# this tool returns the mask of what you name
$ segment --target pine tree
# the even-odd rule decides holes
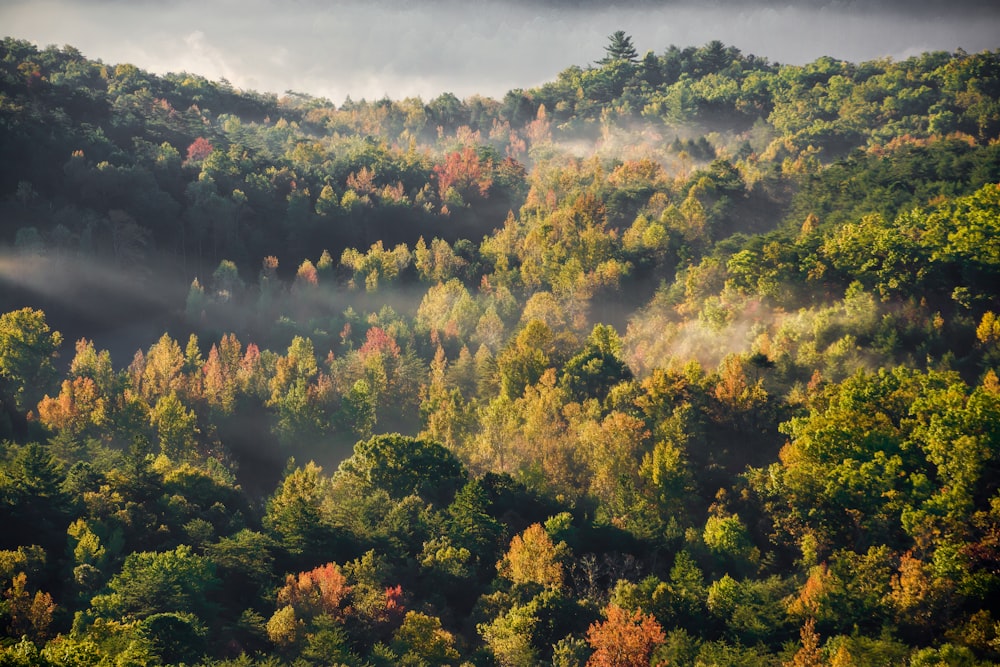
[[[608,36],[609,43],[605,48],[607,55],[598,63],[603,65],[621,61],[625,61],[633,63],[638,63],[638,54],[632,42],[632,38],[623,31],[619,30]]]

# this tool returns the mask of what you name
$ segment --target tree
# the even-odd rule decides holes
[[[182,545],[171,551],[161,552],[135,552],[127,557],[120,572],[112,578],[107,587],[107,592],[92,599],[92,609],[98,616],[113,620],[132,618],[142,619],[163,612],[192,613],[205,622],[215,618],[217,607],[211,600],[212,594],[220,585],[210,560],[193,553],[190,547]]]
[[[563,583],[563,567],[558,558],[558,548],[543,527],[538,523],[530,525],[523,533],[512,538],[507,554],[497,565],[498,574],[517,584],[536,584],[548,588],[560,588]]]
[[[23,571],[13,577],[10,589],[4,591],[3,596],[6,600],[6,611],[10,618],[10,636],[19,636],[28,635],[37,641],[43,640],[48,636],[53,614],[56,608],[51,596],[41,591],[36,591],[33,596],[27,591],[27,576]]]
[[[161,453],[173,460],[179,462],[194,459],[197,455],[197,437],[199,433],[197,426],[197,417],[193,410],[187,410],[174,391],[157,400],[155,407],[150,411],[150,424],[156,428],[160,446]]]
[[[487,623],[478,624],[477,630],[493,654],[496,664],[506,667],[531,667],[541,663],[537,649],[533,642],[538,619],[527,605],[516,605]]]
[[[783,663],[783,667],[821,667],[826,663],[819,647],[820,641],[819,635],[815,632],[815,620],[810,618],[803,625],[800,632],[800,647],[790,661]]]
[[[437,666],[453,664],[459,660],[459,654],[454,645],[454,636],[443,628],[439,618],[414,611],[408,611],[401,626],[395,633],[392,646],[395,651],[407,662],[403,664],[421,664],[431,666]]]
[[[212,274],[212,288],[214,296],[220,301],[224,302],[237,299],[240,295],[244,287],[244,283],[240,277],[236,264],[230,260],[221,260],[218,266]]]
[[[464,547],[484,560],[496,553],[503,526],[488,514],[490,501],[479,479],[472,479],[457,493],[453,502],[447,509],[447,530],[452,543]]]
[[[297,642],[304,626],[296,617],[294,608],[290,606],[285,606],[280,608],[271,616],[266,625],[267,634],[271,641],[280,647],[285,647],[293,645]]]
[[[694,489],[694,477],[689,460],[688,445],[692,438],[694,410],[688,401],[680,401],[672,413],[657,420],[657,439],[651,451],[644,455],[639,471],[643,481],[644,490],[665,517],[673,517],[680,521],[684,518]]]
[[[304,468],[296,468],[288,473],[275,493],[268,501],[266,513],[263,520],[264,526],[275,533],[287,550],[295,553],[312,553],[319,550],[325,544],[324,513],[322,507],[324,501],[328,495],[329,480],[322,476],[322,468],[310,461]]]
[[[456,492],[465,482],[466,473],[462,465],[454,455],[438,443],[396,434],[388,434],[374,437],[356,444],[353,455],[339,466],[338,474],[351,476],[359,480],[371,490],[382,490],[397,500],[413,494],[440,502],[450,502]]]
[[[338,565],[331,562],[308,571],[287,575],[285,585],[278,591],[277,602],[281,607],[290,606],[295,610],[297,619],[311,618],[324,613],[342,621],[345,613],[345,603],[352,590]]]
[[[780,638],[791,638],[793,630],[789,620],[785,601],[791,590],[790,582],[775,576],[762,579],[745,579],[738,581],[727,574],[709,586],[706,600],[708,609],[724,626],[729,639],[749,646],[768,640],[777,642]]]
[[[34,442],[19,448],[0,474],[0,522],[4,527],[0,539],[0,545],[20,546],[18,540],[30,535],[32,542],[51,549],[63,539],[71,508],[71,497],[61,488],[66,478],[61,466],[46,447]]]
[[[645,614],[640,610],[630,613],[611,603],[605,610],[606,621],[593,623],[588,630],[587,639],[594,652],[587,663],[588,667],[647,667],[652,650],[665,641],[665,635],[661,626],[651,615]]]
[[[292,341],[285,356],[278,359],[273,377],[270,382],[272,403],[279,403],[285,393],[299,381],[308,382],[318,373],[318,369],[312,339],[295,336]]]
[[[185,363],[184,354],[178,342],[170,337],[169,333],[164,333],[158,341],[150,347],[146,355],[141,377],[141,391],[141,395],[151,403],[158,398],[183,389],[184,380],[182,373]]]
[[[632,379],[632,372],[619,356],[588,345],[585,349],[571,359],[564,365],[559,385],[575,400],[581,402],[589,398],[604,399],[615,384]]]
[[[744,562],[755,563],[759,558],[759,550],[752,544],[747,528],[738,515],[710,515],[707,520],[703,533],[704,543],[714,555],[728,562]]]
[[[205,652],[208,629],[202,621],[192,614],[186,613],[167,612],[154,614],[144,619],[139,626],[152,643],[154,649],[164,664],[191,664],[197,662]]]
[[[237,603],[230,606],[239,609],[252,608],[262,610],[265,603],[265,595],[269,600],[273,593],[273,587],[276,583],[274,569],[274,551],[279,547],[272,538],[260,533],[245,529],[233,535],[220,539],[217,543],[209,545],[205,548],[205,555],[215,567],[223,586],[220,598]]]
[[[601,502],[601,512],[616,522],[625,523],[637,509],[637,493],[641,485],[640,470],[638,463],[648,450],[650,433],[646,430],[644,421],[637,417],[616,410],[609,413],[603,420],[589,419],[582,420],[579,427],[580,448],[590,469],[591,475],[589,486],[590,493]]]
[[[473,146],[467,146],[460,151],[453,151],[446,156],[445,162],[434,167],[440,197],[444,205],[443,210],[447,210],[448,203],[461,206],[472,196],[487,198],[493,183],[493,162],[489,159],[480,157]]]
[[[297,271],[293,287],[293,291],[302,293],[301,292],[318,286],[318,273],[314,264],[308,258],[302,262]]]
[[[423,329],[441,333],[449,337],[458,337],[464,339],[474,331],[481,316],[479,308],[466,287],[456,277],[444,282],[431,286],[422,300],[417,312],[416,323]]]
[[[102,395],[107,397],[115,390],[117,380],[109,350],[97,351],[92,341],[85,339],[79,339],[75,347],[76,352],[70,366],[70,374],[74,379],[84,377],[91,379],[95,382]]]
[[[532,319],[525,326],[515,339],[498,355],[496,364],[501,393],[511,400],[519,398],[524,391],[525,387],[537,383],[550,363],[551,354],[555,352],[554,336],[550,328],[540,320]]]
[[[214,147],[209,141],[202,137],[197,137],[187,150],[187,161],[191,163],[200,162],[213,153]]]
[[[950,617],[948,606],[949,599],[954,592],[950,590],[949,581],[934,576],[933,566],[914,558],[909,552],[901,556],[897,574],[891,580],[892,591],[890,598],[896,614],[897,623],[902,627],[912,628],[921,635],[934,632],[937,624]]]
[[[604,47],[607,54],[599,63],[603,65],[610,64],[623,61],[633,63],[638,63],[638,54],[632,42],[632,38],[623,31],[619,30],[608,36],[609,44]]]
[[[15,425],[24,424],[23,413],[32,409],[43,396],[57,374],[53,361],[62,342],[62,335],[58,332],[52,332],[46,322],[44,313],[40,310],[26,308],[0,315],[0,400],[3,410]]]
[[[236,365],[231,365],[228,359],[224,359],[219,346],[213,345],[201,369],[203,376],[203,396],[208,405],[223,415],[232,414],[235,407],[238,388],[237,379],[237,374],[239,370],[239,356],[236,357]],[[224,343],[229,337],[223,337]]]
[[[38,413],[41,423],[48,428],[58,431],[71,438],[77,438],[84,434],[97,436],[107,420],[107,401],[99,395],[95,382],[90,377],[77,377],[71,381],[64,379],[59,395],[54,399],[46,395],[38,405]]]

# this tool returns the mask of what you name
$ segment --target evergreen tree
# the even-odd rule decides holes
[[[623,31],[619,30],[608,36],[609,44],[604,48],[607,54],[599,63],[603,65],[623,61],[634,63],[638,63],[638,54],[632,42],[632,38]]]

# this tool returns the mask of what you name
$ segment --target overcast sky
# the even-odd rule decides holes
[[[973,51],[1000,49],[1000,0],[896,0],[809,0],[797,3],[736,0],[623,0],[614,4],[592,1],[461,0],[351,0],[345,3],[309,0],[0,0],[0,32],[39,44],[73,45],[89,57],[113,64],[126,61],[156,73],[190,71],[213,79],[226,78],[236,87],[281,93],[290,89],[342,102],[348,95],[355,99],[419,95],[428,100],[447,90],[463,98],[478,93],[499,98],[511,88],[528,88],[550,80],[568,65],[586,66],[602,57],[608,34],[621,28],[631,35],[639,52],[663,52],[669,45],[700,46],[714,39],[775,62],[801,64],[823,55],[858,61],[888,56],[899,60],[928,50]]]

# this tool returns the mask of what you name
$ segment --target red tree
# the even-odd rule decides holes
[[[195,162],[203,160],[207,157],[214,151],[214,147],[209,141],[202,137],[198,137],[187,149],[187,160]]]
[[[368,329],[365,342],[359,350],[359,354],[362,359],[366,359],[373,354],[377,352],[382,354],[384,358],[393,357],[399,357],[401,351],[399,346],[393,337],[381,328],[376,326]]]
[[[287,574],[285,586],[279,590],[277,598],[279,605],[291,605],[295,610],[297,616],[313,616],[325,613],[337,618],[343,618],[347,610],[342,607],[351,591],[352,587],[347,585],[347,580],[336,563],[329,563],[312,570],[295,575]]]
[[[493,182],[492,173],[493,165],[491,160],[481,160],[473,147],[467,145],[463,150],[450,153],[446,156],[445,163],[434,166],[434,172],[437,178],[440,196],[444,199],[447,195],[449,188],[453,187],[461,194],[465,195],[474,189],[482,197],[486,197]]]

